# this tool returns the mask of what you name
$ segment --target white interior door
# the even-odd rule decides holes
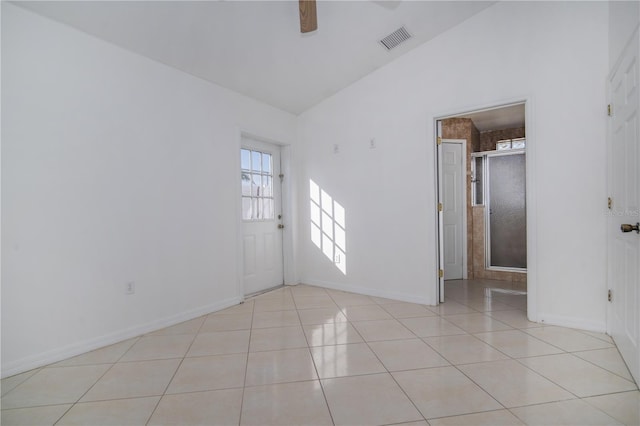
[[[640,169],[639,109],[638,82],[640,77],[638,67],[639,52],[638,33],[636,32],[613,71],[609,80],[609,88],[612,107],[608,152],[610,211],[608,218],[608,284],[611,294],[608,314],[608,328],[636,382],[640,382],[640,349],[639,345],[640,333],[640,236],[637,231],[630,228],[639,222],[640,202]],[[630,225],[624,232],[623,225]]]
[[[465,226],[466,202],[465,182],[466,170],[466,140],[443,140],[441,147],[442,175],[442,188],[443,218],[444,262],[444,280],[462,279],[466,276],[464,272],[466,231]]]
[[[283,271],[281,186],[280,171],[280,148],[279,146],[243,137],[241,152],[241,173],[243,244],[244,294],[251,294],[284,284]]]

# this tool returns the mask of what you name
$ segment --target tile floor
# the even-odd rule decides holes
[[[526,296],[494,293],[492,298],[484,298],[484,287],[509,287],[507,282],[475,281],[447,281],[447,302],[436,308],[302,285],[278,289],[247,300],[243,304],[19,375],[2,380],[2,425],[383,425],[597,425],[640,425],[640,394],[609,336],[528,322],[525,315]]]

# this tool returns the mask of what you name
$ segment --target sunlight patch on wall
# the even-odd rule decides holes
[[[312,180],[310,180],[310,222],[311,240],[321,251],[342,273],[346,275],[346,230],[345,211],[344,207],[337,202],[327,193],[323,190]]]

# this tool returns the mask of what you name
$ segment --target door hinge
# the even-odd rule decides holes
[[[437,145],[441,145],[442,143],[442,139],[439,135],[437,138]]]
[[[612,302],[612,290],[609,289],[608,292],[608,301],[611,302]]]
[[[613,209],[612,208],[612,198],[610,197],[608,197],[607,205],[609,210]]]
[[[443,211],[443,205],[442,203],[438,203],[438,211],[441,212]]]
[[[444,271],[441,269],[439,269],[439,278],[443,278],[444,276]]]
[[[612,104],[608,104],[607,107],[607,113],[609,117],[610,115],[610,118],[613,114],[613,111]]]

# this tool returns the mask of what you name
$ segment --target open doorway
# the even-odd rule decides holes
[[[440,278],[438,289],[440,303],[445,302],[446,288],[460,292],[460,288],[481,287],[472,290],[476,294],[490,299],[495,293],[525,296],[524,303],[520,297],[518,304],[526,307],[527,277],[527,204],[526,187],[527,139],[525,117],[525,102],[446,116],[435,120],[438,134],[438,243]],[[460,229],[464,250],[459,250],[451,244],[456,233],[451,230],[451,213],[456,211],[451,205],[451,194],[464,194],[463,207],[463,225]],[[454,190],[450,188],[454,181],[447,173],[451,159],[452,142],[465,141],[465,147],[462,177]],[[452,265],[465,264],[464,274],[460,274]],[[454,255],[463,259],[452,259]]]

